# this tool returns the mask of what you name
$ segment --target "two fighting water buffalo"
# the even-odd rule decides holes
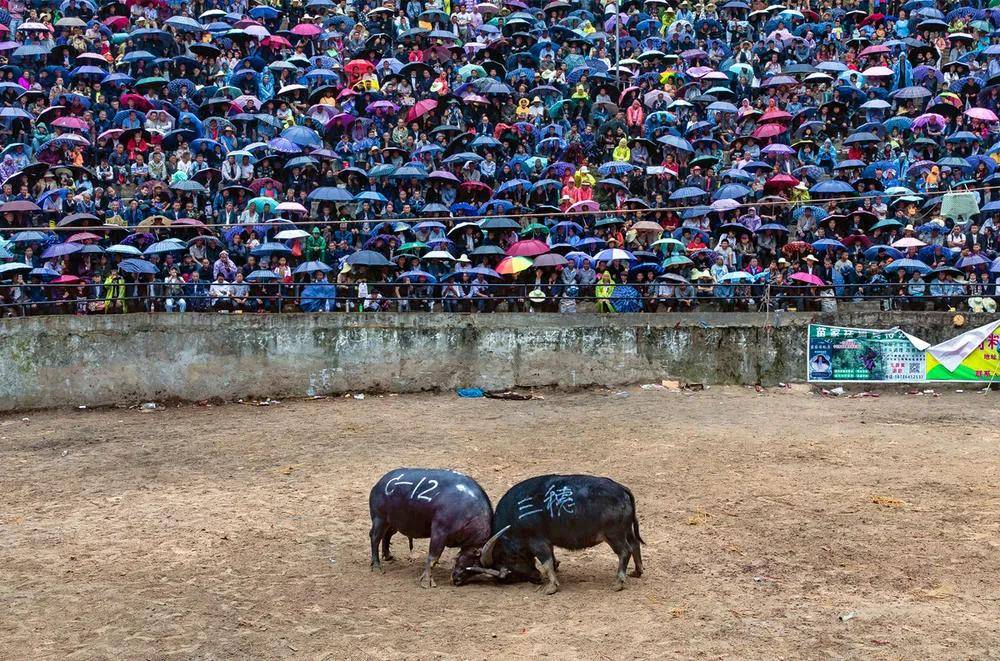
[[[378,552],[380,543],[384,561],[392,559],[389,551],[390,537],[397,532],[411,538],[430,538],[430,548],[420,583],[424,588],[436,585],[430,573],[446,546],[460,549],[452,575],[453,584],[460,585],[476,574],[487,574],[503,582],[532,581],[548,594],[556,593],[559,585],[554,547],[576,550],[607,542],[619,558],[613,589],[622,590],[630,560],[634,563],[633,577],[642,576],[641,539],[633,494],[627,488],[607,478],[584,475],[548,475],[531,478],[514,485],[500,500],[494,513],[488,496],[474,479],[455,471],[412,468],[399,468],[384,475],[371,490],[371,569],[382,571]]]

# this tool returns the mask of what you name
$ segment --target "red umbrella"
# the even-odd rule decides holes
[[[76,276],[70,275],[62,275],[55,279],[49,284],[78,284],[82,282],[80,278]]]
[[[772,138],[781,134],[787,130],[785,126],[775,123],[769,123],[757,126],[752,133],[752,137],[760,139]]]
[[[140,95],[132,93],[125,93],[120,98],[120,102],[123,109],[129,109],[128,105],[131,100],[135,109],[144,112],[152,109],[152,105],[148,99]]]
[[[357,77],[359,78],[365,74],[372,72],[375,68],[373,63],[367,60],[360,59],[356,59],[348,62],[344,67],[344,72],[351,76]]]
[[[783,173],[780,173],[765,182],[765,190],[770,191],[775,190],[779,190],[793,187],[799,184],[799,179],[791,175]]]
[[[465,193],[472,197],[483,197],[487,199],[491,197],[493,193],[492,188],[486,184],[480,181],[465,181],[459,187],[459,194]]]
[[[850,247],[857,243],[861,245],[866,249],[872,245],[871,241],[868,237],[861,234],[854,234],[845,238],[843,242],[846,246]]]
[[[812,250],[812,246],[810,244],[803,241],[795,241],[789,243],[782,247],[782,252],[788,255],[790,255],[801,252],[807,252]]]
[[[506,254],[510,256],[532,257],[549,252],[550,248],[546,243],[536,239],[528,239],[516,242],[507,249]]]
[[[433,99],[425,99],[419,101],[411,108],[407,114],[407,122],[411,122],[436,109],[438,105],[438,101]]]
[[[821,278],[817,275],[804,272],[798,272],[788,277],[791,279],[817,286],[822,286],[825,284]]]

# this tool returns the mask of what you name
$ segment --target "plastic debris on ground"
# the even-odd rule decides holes
[[[479,398],[484,397],[485,394],[483,390],[478,388],[460,388],[456,390],[458,396],[464,398]]]

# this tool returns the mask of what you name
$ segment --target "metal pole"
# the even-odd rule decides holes
[[[616,19],[615,24],[615,52],[616,84],[620,84],[620,12],[619,4],[616,1],[615,6]]]

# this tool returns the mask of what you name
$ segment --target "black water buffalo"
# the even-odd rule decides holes
[[[494,533],[483,547],[480,560],[482,567],[499,569],[497,577],[512,582],[526,580],[541,584],[543,576],[535,566],[534,559],[540,562],[546,583],[542,588],[547,595],[555,593],[559,586],[556,574],[557,565],[552,548],[581,549],[607,542],[618,556],[619,562],[613,589],[622,590],[630,558],[634,559],[633,577],[641,576],[643,568],[640,550],[641,541],[634,498],[629,489],[607,478],[584,475],[546,475],[528,479],[512,487],[498,502],[493,524]]]
[[[420,581],[422,587],[436,586],[431,573],[445,547],[457,547],[461,549],[452,574],[453,584],[460,585],[475,573],[498,574],[479,567],[480,548],[490,535],[493,512],[489,497],[476,481],[461,473],[450,470],[415,468],[399,468],[384,475],[371,490],[369,499],[372,527],[370,532],[371,548],[371,568],[384,573],[378,555],[378,546],[382,544],[382,559],[391,560],[390,537],[397,532],[411,538],[430,538],[428,557]]]

